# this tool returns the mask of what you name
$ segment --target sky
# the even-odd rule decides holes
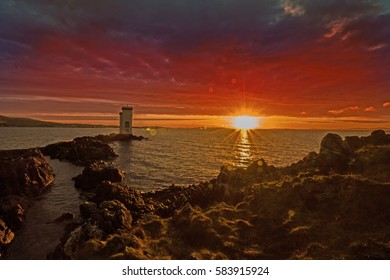
[[[126,103],[134,106],[135,126],[147,125],[180,127],[229,125],[229,115],[252,115],[260,117],[261,128],[322,129],[390,129],[390,0],[131,0],[0,0],[0,115],[65,122],[117,124],[120,107]]]

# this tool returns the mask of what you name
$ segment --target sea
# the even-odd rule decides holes
[[[262,158],[269,164],[277,166],[285,166],[301,159],[309,152],[314,151],[318,152],[322,138],[329,132],[336,133],[343,137],[350,135],[367,136],[371,132],[362,130],[352,131],[288,130],[253,130],[245,131],[223,128],[133,128],[133,134],[148,137],[148,141],[114,142],[110,144],[119,156],[112,161],[114,165],[125,172],[125,183],[132,187],[145,191],[158,189],[173,185],[188,185],[210,180],[217,177],[221,166],[245,167],[255,160]],[[56,175],[54,185],[50,191],[37,200],[27,212],[25,227],[18,232],[7,252],[7,259],[46,259],[48,253],[53,251],[64,231],[65,224],[49,223],[65,212],[72,212],[78,214],[79,206],[87,195],[75,189],[72,178],[81,173],[83,168],[64,161],[48,159]],[[117,133],[117,128],[29,128],[1,127],[0,132],[0,149],[23,149],[33,147],[41,147],[61,141],[69,140],[81,136],[92,136],[103,134]]]

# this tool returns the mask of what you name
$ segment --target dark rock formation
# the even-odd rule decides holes
[[[53,183],[54,179],[52,168],[39,150],[35,148],[36,149],[16,150],[6,150],[0,151],[0,197],[8,195],[25,195],[29,197],[35,197],[40,195]]]
[[[109,234],[119,233],[129,231],[132,227],[132,216],[126,207],[120,202],[116,200],[112,200],[108,201],[104,201],[98,205],[93,203],[84,203],[79,207],[83,217],[87,219],[85,223],[72,225],[72,229],[67,231],[66,238],[63,238],[61,243],[52,254],[49,254],[49,258],[64,259],[77,259],[82,258],[85,253],[85,250],[89,251],[89,242],[95,244],[95,240],[99,244],[102,240],[106,239]],[[90,256],[89,258],[94,258]]]
[[[84,168],[83,172],[79,175],[74,178],[75,183],[75,187],[85,190],[90,190],[95,188],[104,181],[117,182],[122,182],[124,176],[124,172],[119,171],[119,169],[115,168],[113,165],[103,161],[99,161],[91,164]]]
[[[222,183],[227,184],[231,187],[238,189],[248,185],[249,184],[254,182],[267,181],[278,178],[280,175],[276,167],[272,165],[268,165],[264,159],[254,161],[249,167],[245,168],[238,168],[234,169],[230,167],[222,166],[219,174],[217,178],[218,182]]]
[[[62,214],[58,217],[52,221],[48,222],[51,223],[60,223],[66,221],[72,220],[77,216],[74,213],[70,212],[66,212]]]
[[[54,180],[53,170],[39,149],[14,150],[4,150],[0,151],[0,255],[4,249],[12,240],[14,236],[13,232],[21,228],[25,219],[25,210],[31,203],[31,199],[39,196],[45,192],[50,187]]]
[[[71,141],[55,143],[42,148],[40,148],[45,156],[47,155],[54,159],[66,160],[78,165],[87,165],[96,161],[101,160],[108,160],[112,158],[117,156],[112,148],[108,144],[98,140],[93,137],[79,137]]]
[[[119,141],[124,142],[137,140],[136,141],[146,140],[148,139],[142,136],[131,135],[119,134],[111,133],[113,134],[105,135],[98,135],[94,137],[96,139],[103,142],[112,142]]]

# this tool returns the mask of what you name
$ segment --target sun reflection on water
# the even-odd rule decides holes
[[[246,130],[240,130],[238,133],[237,140],[235,144],[234,150],[235,152],[236,164],[234,164],[238,167],[247,167],[254,159],[252,150],[253,148],[253,143],[251,140],[250,133]]]

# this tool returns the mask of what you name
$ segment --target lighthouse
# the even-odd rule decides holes
[[[133,113],[133,109],[131,106],[127,105],[121,108],[121,112],[119,113],[120,117],[119,132],[119,134],[126,135],[132,135],[132,123]]]

